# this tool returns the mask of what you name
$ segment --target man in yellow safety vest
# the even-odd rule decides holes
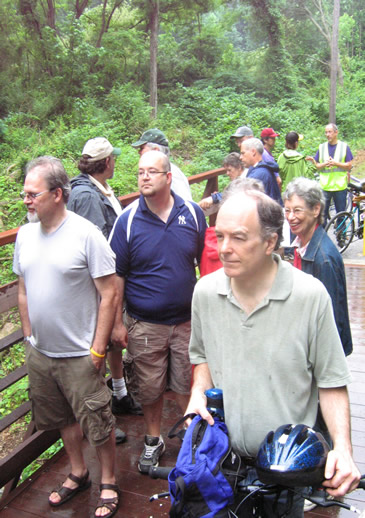
[[[306,157],[306,159],[312,162],[320,172],[320,184],[324,192],[326,202],[324,213],[324,227],[329,217],[329,206],[333,197],[336,212],[344,211],[346,208],[347,187],[352,163],[353,156],[347,143],[338,140],[338,129],[335,124],[331,123],[326,126],[325,131],[327,142],[320,145],[315,157]]]

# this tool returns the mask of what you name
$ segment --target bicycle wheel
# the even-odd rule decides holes
[[[328,223],[325,229],[328,235],[341,254],[347,249],[351,242],[353,238],[355,232],[355,228],[354,217],[351,213],[344,211],[336,214]]]

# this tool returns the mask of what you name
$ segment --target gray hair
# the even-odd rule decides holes
[[[338,128],[336,124],[332,123],[330,123],[326,125],[326,127],[331,126],[333,130],[333,131],[338,132]]]
[[[25,177],[34,169],[41,166],[44,170],[44,179],[47,184],[49,190],[61,189],[64,203],[67,204],[70,195],[71,189],[70,181],[62,163],[61,160],[51,156],[41,156],[27,163],[25,170]]]
[[[257,190],[263,192],[265,192],[263,183],[259,179],[243,177],[239,177],[232,181],[226,188],[223,193],[222,198],[221,205],[230,197],[235,194],[242,193],[253,190]]]
[[[251,149],[255,149],[261,156],[264,152],[264,148],[263,144],[261,140],[257,138],[251,138],[242,142],[241,147],[243,146],[246,150]]]
[[[145,145],[148,149],[152,150],[156,150],[160,151],[169,157],[170,155],[170,151],[168,146],[164,146],[156,143],[150,142],[146,142]]]
[[[283,201],[292,199],[293,194],[303,199],[308,208],[312,210],[320,203],[320,212],[317,219],[319,224],[322,224],[324,220],[324,211],[325,201],[322,189],[321,188],[317,181],[308,178],[302,177],[297,177],[288,184],[285,191],[283,195]]]
[[[247,183],[247,189],[242,190],[242,183],[241,188],[235,192],[229,193],[222,205],[235,196],[249,197],[256,201],[257,210],[262,240],[266,240],[270,238],[275,234],[277,234],[277,239],[274,250],[278,250],[283,239],[283,230],[284,216],[282,207],[274,200],[256,188],[249,188]]]

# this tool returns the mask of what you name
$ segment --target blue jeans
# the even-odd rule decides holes
[[[336,213],[347,210],[346,209],[347,189],[339,191],[323,191],[325,199],[324,218],[324,222],[323,226],[325,227],[329,218],[329,209],[332,198],[334,201]]]

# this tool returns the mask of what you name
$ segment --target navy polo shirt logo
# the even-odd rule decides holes
[[[179,225],[186,225],[186,221],[185,216],[181,215],[178,216]]]

